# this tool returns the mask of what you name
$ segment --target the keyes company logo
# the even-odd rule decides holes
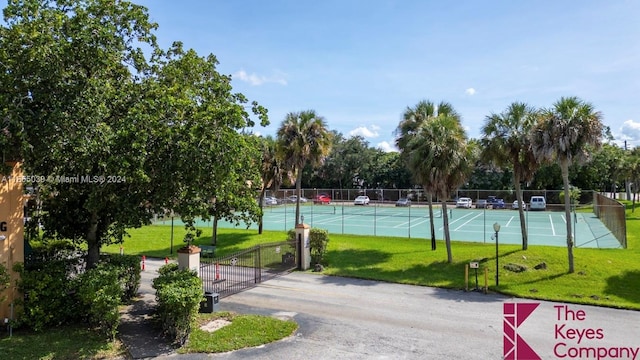
[[[595,328],[588,326],[587,313],[584,309],[579,309],[566,305],[553,305],[553,316],[549,321],[554,326],[549,328],[553,333],[552,353],[556,359],[636,359],[640,360],[640,347],[598,346],[598,341],[602,342],[607,337],[604,329],[600,327]],[[531,317],[533,312],[539,307],[541,303],[503,303],[503,326],[504,330],[503,345],[504,360],[543,360],[517,331],[524,321]],[[536,349],[543,352],[549,349]]]
[[[540,304],[536,303],[505,303],[503,306],[503,311],[504,321],[503,319],[504,334],[503,345],[504,343],[503,354],[505,360],[542,360],[537,354],[518,334],[518,328]]]

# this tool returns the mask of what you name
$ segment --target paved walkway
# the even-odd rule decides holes
[[[121,311],[121,323],[119,327],[119,337],[128,350],[130,358],[135,359],[142,359],[155,358],[176,353],[170,345],[168,341],[162,336],[160,326],[153,321],[153,314],[156,304],[155,291],[152,287],[152,282],[158,275],[157,270],[166,263],[164,259],[159,259],[147,258],[145,262],[145,270],[141,272],[141,280],[139,294],[134,303],[128,306]]]

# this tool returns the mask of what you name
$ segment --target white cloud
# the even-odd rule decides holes
[[[375,146],[379,149],[380,149],[385,152],[398,152],[398,149],[393,145],[386,141],[384,141],[379,143]]]
[[[471,96],[475,95],[476,91],[474,88],[467,88],[465,91],[466,94]]]
[[[373,125],[369,127],[369,128],[365,126],[361,126],[355,129],[350,131],[349,134],[351,136],[361,136],[365,138],[375,138],[379,136],[379,132],[377,131],[381,128],[380,127],[375,125]]]
[[[287,82],[283,73],[277,73],[269,77],[264,76],[260,76],[254,73],[250,74],[243,70],[237,71],[233,76],[244,82],[246,82],[254,86],[258,86],[267,83],[276,83],[282,85],[287,85]]]
[[[620,129],[621,135],[622,140],[634,141],[640,141],[640,122],[635,122],[630,119],[625,121]]]

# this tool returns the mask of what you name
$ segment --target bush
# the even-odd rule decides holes
[[[310,245],[309,243],[312,264],[321,264],[323,260],[324,256],[326,252],[329,239],[327,230],[316,228],[311,228],[309,236]]]
[[[179,271],[176,264],[169,264],[160,268],[159,275],[153,282],[153,288],[156,289],[156,297],[158,305],[158,312],[162,325],[163,332],[173,340],[177,344],[182,345],[187,341],[191,331],[191,325],[196,319],[199,309],[200,303],[203,299],[203,291],[201,281],[196,272],[186,269]]]
[[[570,185],[569,194],[570,199],[570,203],[573,205],[577,205],[579,202],[580,197],[582,192],[580,188]],[[563,190],[559,192],[559,198],[561,203],[564,204],[564,190]]]
[[[121,300],[123,303],[127,303],[136,296],[140,285],[141,273],[140,258],[135,255],[109,255],[102,258],[102,261],[116,268],[118,272],[118,278],[123,291],[123,295]]]
[[[287,241],[295,241],[296,239],[296,230],[294,229],[289,229],[287,233]]]
[[[96,327],[113,340],[119,321],[118,305],[122,302],[130,300],[138,291],[140,279],[140,267],[137,257],[116,255],[104,257],[95,269],[84,272],[84,264],[81,251],[68,241],[53,241],[46,243],[34,242],[33,251],[23,264],[19,263],[14,265],[14,270],[21,275],[17,283],[18,290],[24,294],[23,298],[17,302],[19,315],[16,326],[26,325],[36,331],[46,330],[50,327],[85,321]]]
[[[16,303],[23,311],[16,325],[25,325],[36,331],[41,331],[51,326],[56,326],[77,320],[80,314],[75,295],[77,282],[68,276],[69,261],[64,260],[54,260],[30,265],[28,271],[23,263],[14,264],[14,270],[20,274],[20,278],[17,284],[18,290],[25,296]]]
[[[118,307],[123,297],[124,291],[120,281],[121,268],[108,263],[100,263],[96,267],[85,272],[79,279],[78,296],[82,313],[85,314],[85,319],[90,325],[95,326],[105,335],[111,340],[115,339],[120,319],[119,311]]]

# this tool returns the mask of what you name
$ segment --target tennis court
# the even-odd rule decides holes
[[[427,206],[396,207],[388,204],[373,204],[366,206],[357,206],[337,203],[325,205],[303,204],[300,208],[303,222],[313,227],[325,229],[331,233],[430,239],[430,221]],[[500,223],[499,242],[503,244],[522,244],[522,238],[518,211],[503,209],[460,209],[448,207],[450,232],[452,241],[465,241],[493,243],[492,236],[494,235],[493,224]],[[566,246],[566,220],[564,212],[548,211],[525,211],[525,220],[528,230],[530,245]],[[621,244],[615,237],[593,213],[579,213],[572,213],[574,237],[576,247],[595,248],[622,248]],[[294,227],[295,205],[284,204],[264,208],[263,226],[265,230],[273,230],[286,231]],[[434,210],[436,238],[443,239],[443,220],[441,209],[438,205]],[[223,228],[247,228],[244,224],[238,226],[219,220],[218,227]],[[197,226],[211,227],[211,222],[200,221]],[[249,228],[257,229],[257,224],[252,224]]]

